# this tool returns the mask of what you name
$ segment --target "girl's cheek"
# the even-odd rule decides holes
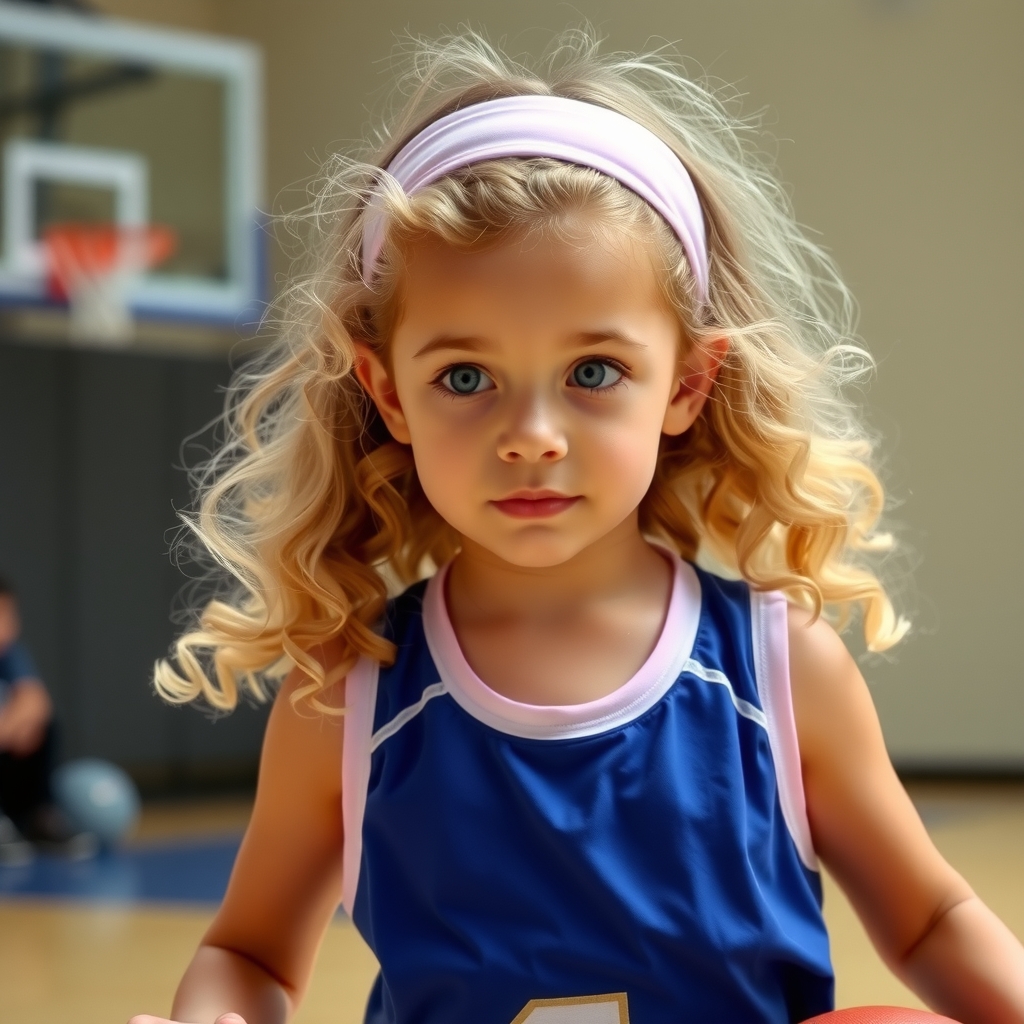
[[[419,443],[444,450],[463,450],[474,445],[479,445],[482,432],[481,417],[464,408],[445,409],[444,405],[458,406],[457,402],[448,402],[442,398],[443,408],[430,410],[416,421],[410,423],[413,445]]]
[[[469,472],[472,465],[479,460],[481,450],[485,444],[485,434],[479,429],[479,425],[467,420],[462,409],[446,415],[435,410],[426,410],[424,415],[411,415],[409,422],[413,454],[425,486],[432,480],[438,480],[445,486],[453,486],[454,482]]]
[[[630,444],[626,438],[623,443],[609,446],[605,459],[607,466],[604,474],[622,490],[622,499],[631,501],[640,499],[647,490],[653,477],[656,465],[657,449],[646,443],[646,438],[635,439],[642,443]]]
[[[653,465],[656,460],[661,438],[662,415],[654,401],[618,410],[616,414],[596,415],[583,425],[579,435],[583,442],[604,450],[606,458],[621,466]]]

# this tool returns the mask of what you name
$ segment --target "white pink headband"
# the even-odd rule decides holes
[[[405,145],[386,168],[408,196],[453,171],[483,161],[507,157],[548,157],[592,168],[614,178],[641,197],[663,217],[679,239],[688,258],[701,297],[706,301],[708,290],[708,263],[703,216],[694,185],[683,163],[667,145],[651,131],[621,113],[590,103],[557,96],[519,95],[470,105],[431,123]],[[363,280],[369,285],[383,242],[385,223],[380,204],[371,200],[365,214],[362,247]]]

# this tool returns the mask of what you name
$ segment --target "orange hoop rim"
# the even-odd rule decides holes
[[[164,225],[127,226],[111,224],[60,223],[48,226],[43,232],[42,242],[46,258],[48,291],[52,297],[62,301],[68,300],[80,281],[99,281],[121,270],[141,273],[165,261],[177,247],[177,236],[172,229]]]

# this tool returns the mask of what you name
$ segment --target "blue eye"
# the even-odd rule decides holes
[[[490,379],[485,373],[475,366],[464,364],[456,366],[445,372],[441,380],[446,389],[457,394],[467,395],[486,390],[492,385]]]
[[[571,377],[573,385],[592,390],[610,386],[622,378],[622,373],[608,362],[601,360],[589,360],[578,365],[573,369]]]

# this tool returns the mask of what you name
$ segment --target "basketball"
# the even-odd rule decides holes
[[[882,1006],[861,1006],[840,1009],[808,1019],[804,1024],[958,1024],[950,1018],[923,1010],[902,1007]]]
[[[55,796],[60,806],[78,827],[93,832],[104,846],[112,846],[130,832],[139,815],[140,799],[133,781],[121,768],[109,762],[93,758],[84,758],[65,763],[55,771],[53,782]]]

